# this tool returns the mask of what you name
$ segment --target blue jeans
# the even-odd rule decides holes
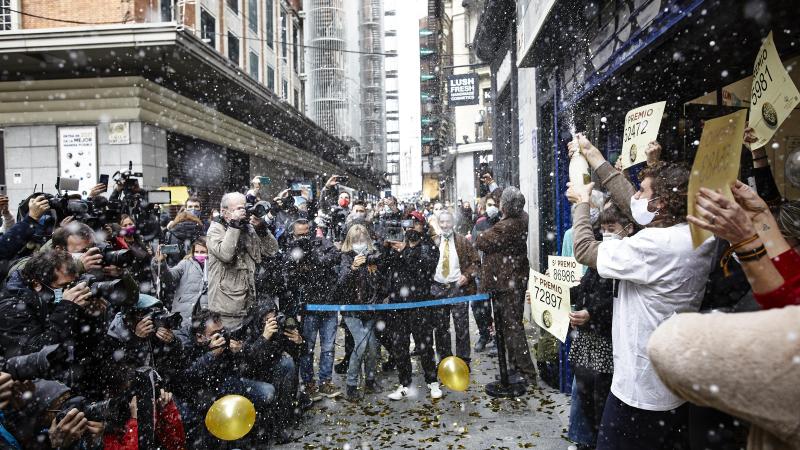
[[[573,380],[571,392],[568,437],[572,441],[578,444],[589,445],[594,445],[596,440],[595,433],[586,417],[583,407],[583,400],[580,396],[592,394],[579,391],[577,382]]]
[[[362,319],[358,317],[345,316],[344,321],[353,337],[354,343],[354,348],[349,361],[346,382],[347,386],[358,386],[362,363],[364,363],[365,380],[369,382],[374,381],[377,364],[377,351],[378,349],[377,338],[374,331],[375,319]]]
[[[302,334],[306,344],[306,350],[300,359],[300,372],[302,380],[306,384],[314,380],[313,362],[314,350],[318,333],[320,342],[319,378],[320,383],[331,382],[333,368],[335,336],[338,323],[338,312],[310,312],[304,318],[302,326]]]

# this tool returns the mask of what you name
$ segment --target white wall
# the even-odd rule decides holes
[[[535,134],[536,130],[536,112],[535,69],[529,68],[518,68],[519,145],[519,159],[520,189],[526,199],[526,210],[529,216],[528,253],[531,266],[535,270],[539,270],[539,220],[538,197],[538,151]]]

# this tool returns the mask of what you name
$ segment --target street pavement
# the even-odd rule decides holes
[[[413,358],[415,390],[409,398],[399,401],[389,400],[386,396],[397,384],[397,371],[379,373],[378,378],[382,388],[379,394],[365,396],[359,403],[351,403],[344,398],[344,375],[334,375],[334,383],[342,389],[342,395],[334,399],[324,398],[316,403],[296,433],[297,441],[278,448],[287,449],[512,449],[528,448],[565,450],[570,445],[566,438],[569,410],[569,397],[541,382],[530,388],[525,396],[515,399],[494,399],[485,393],[484,385],[494,380],[498,371],[496,358],[489,358],[485,352],[473,355],[470,385],[466,392],[454,392],[443,386],[444,398],[431,401],[417,358]],[[337,339],[336,354],[337,362],[343,353],[343,334],[340,328]],[[535,342],[534,331],[526,324],[531,351]],[[470,320],[473,344],[477,338],[474,320]]]

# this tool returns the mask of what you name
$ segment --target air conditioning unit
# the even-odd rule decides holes
[[[307,81],[308,77],[308,76],[305,72],[298,74],[299,80],[304,82]]]

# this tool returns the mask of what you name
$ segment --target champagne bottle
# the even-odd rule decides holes
[[[585,185],[590,183],[591,179],[588,162],[579,150],[574,152],[570,160],[569,167],[569,180],[574,185]]]

